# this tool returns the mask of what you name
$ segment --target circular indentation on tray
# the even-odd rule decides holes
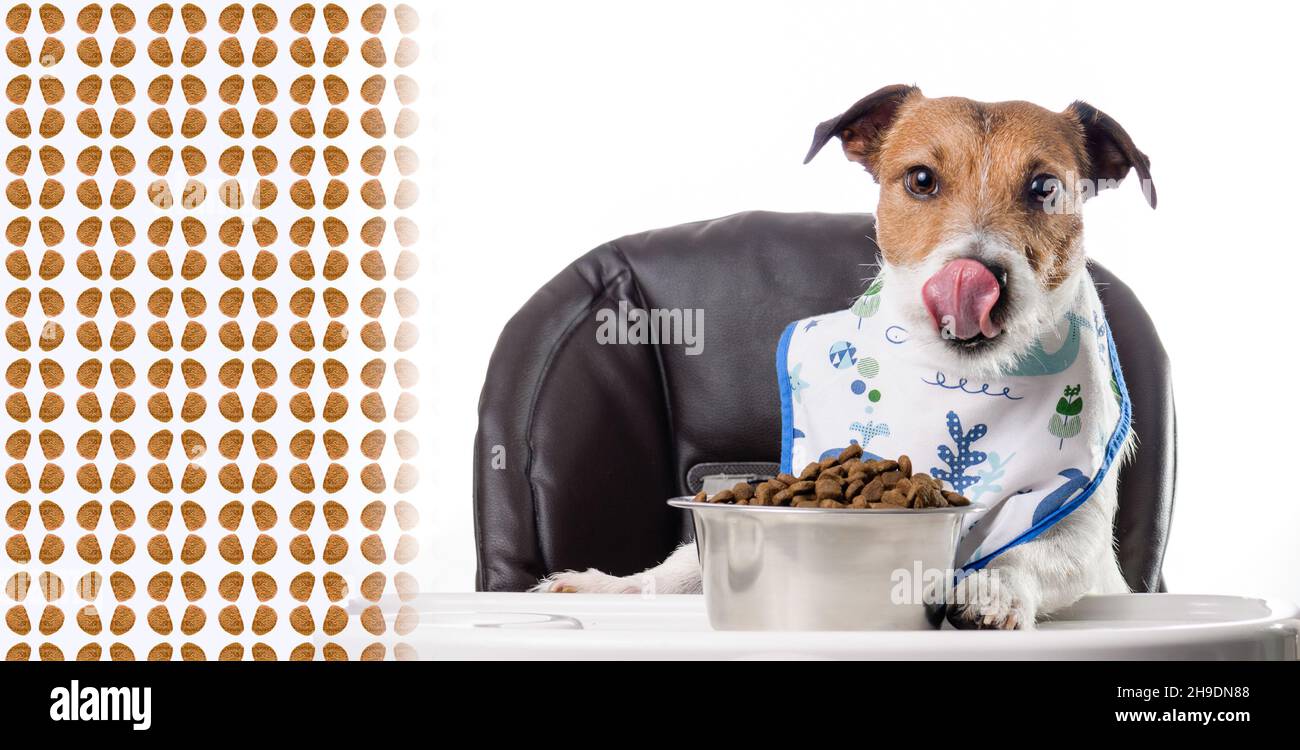
[[[444,628],[490,628],[575,630],[583,629],[582,623],[573,617],[542,613],[457,611],[421,615],[421,624]]]
[[[1095,629],[1145,629],[1187,625],[1238,624],[1262,620],[1276,614],[1266,601],[1259,599],[1219,595],[1167,594],[1139,595],[1125,594],[1088,596],[1071,606],[1054,614],[1053,618],[1039,625],[1039,629],[1052,630]]]

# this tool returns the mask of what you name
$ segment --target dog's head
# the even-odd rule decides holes
[[[1147,158],[1115,120],[1084,102],[1076,102],[1058,114],[1026,102],[983,103],[961,98],[926,98],[916,87],[897,85],[883,88],[818,126],[807,162],[833,137],[840,137],[846,157],[863,165],[881,186],[877,217],[877,237],[884,265],[881,271],[902,314],[909,318],[913,337],[950,350],[976,369],[996,369],[1016,361],[1045,328],[1056,325],[1073,298],[1084,262],[1080,205],[1101,190],[1116,187],[1132,168],[1138,172],[1147,201],[1154,208],[1157,201]]]

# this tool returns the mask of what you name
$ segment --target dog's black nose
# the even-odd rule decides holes
[[[1008,273],[1004,267],[998,264],[985,262],[981,261],[985,266],[993,275],[997,281],[1001,292],[1005,292],[1008,280]]]

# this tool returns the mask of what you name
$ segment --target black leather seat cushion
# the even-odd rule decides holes
[[[622,237],[587,253],[542,287],[506,326],[494,351],[479,405],[480,421],[475,447],[474,494],[479,590],[523,590],[551,571],[595,567],[617,575],[638,572],[661,561],[684,538],[686,523],[664,500],[688,492],[686,476],[692,466],[709,462],[779,460],[779,412],[774,359],[778,336],[789,321],[848,306],[877,271],[873,216],[862,214],[749,212]],[[1153,324],[1131,290],[1101,266],[1090,265],[1110,321],[1132,397],[1139,445],[1134,461],[1122,469],[1116,531],[1124,574],[1135,591],[1157,591],[1174,495],[1175,425],[1168,361]],[[596,310],[617,307],[622,299],[639,308],[703,309],[703,352],[694,357],[677,345],[603,345],[598,343]]]

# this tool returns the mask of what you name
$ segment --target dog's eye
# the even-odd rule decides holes
[[[938,192],[938,177],[930,168],[922,166],[910,168],[904,178],[905,186],[910,193],[918,197],[929,197]]]
[[[1039,174],[1032,178],[1028,187],[1030,194],[1039,200],[1044,201],[1052,197],[1059,190],[1061,185],[1060,181],[1056,176],[1049,174]]]

